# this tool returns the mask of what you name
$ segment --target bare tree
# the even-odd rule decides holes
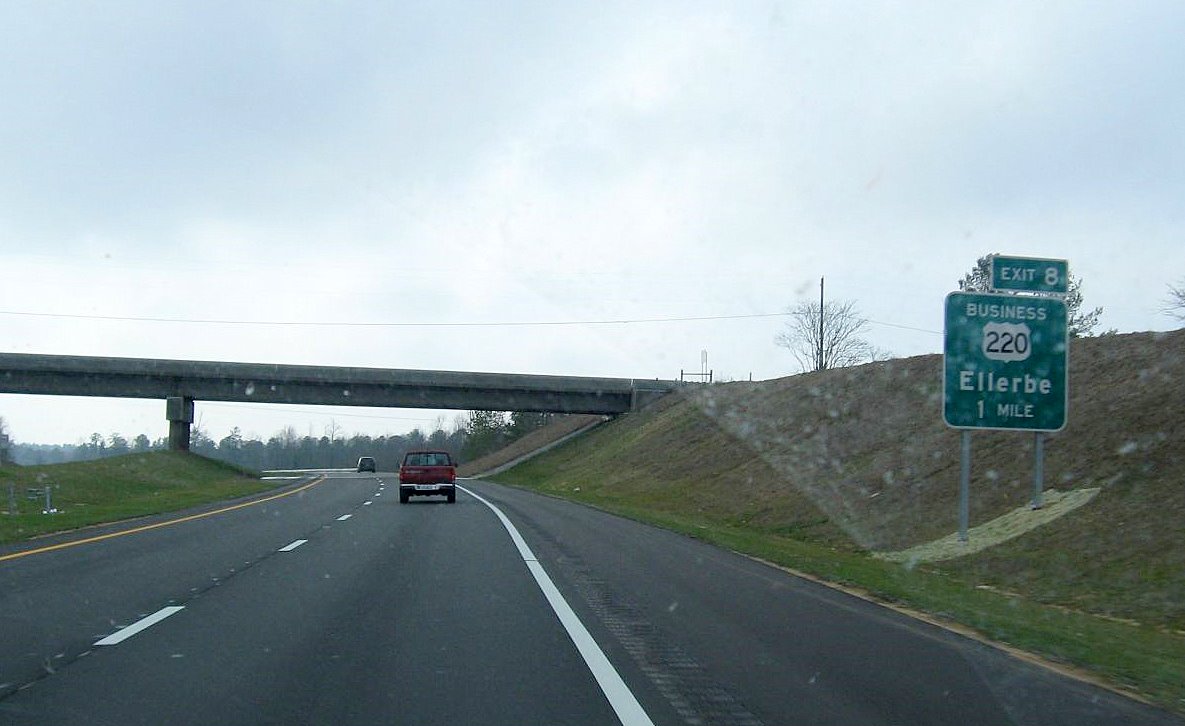
[[[331,418],[330,423],[325,426],[325,433],[331,444],[336,441],[339,436],[343,434],[343,428],[336,424],[336,420]]]
[[[856,365],[874,360],[878,357],[877,349],[862,337],[867,325],[867,320],[860,316],[853,301],[827,301],[821,311],[819,302],[803,302],[787,310],[790,318],[785,325],[785,329],[775,337],[775,344],[790,350],[804,371],[815,371]]]
[[[1165,303],[1163,311],[1167,314],[1181,321],[1185,321],[1185,280],[1175,285],[1169,285],[1169,296]]]
[[[1090,337],[1097,326],[1104,309],[1100,307],[1082,311],[1083,296],[1081,291],[1082,279],[1070,273],[1064,300],[1066,304],[1068,333],[1072,337]],[[973,268],[958,283],[959,290],[967,292],[989,292],[991,280],[991,258],[995,253],[980,256]],[[1038,296],[1049,296],[1050,293],[1033,292],[1028,294]]]

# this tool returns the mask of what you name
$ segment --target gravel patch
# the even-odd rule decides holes
[[[1099,492],[1100,488],[1080,488],[1065,493],[1052,488],[1043,493],[1044,507],[1035,510],[1025,505],[992,520],[968,529],[968,542],[959,542],[957,531],[937,540],[898,551],[873,553],[877,558],[914,565],[918,563],[948,560],[978,552],[1022,535],[1058,518],[1090,502]]]

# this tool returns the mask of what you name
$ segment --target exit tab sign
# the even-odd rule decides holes
[[[1068,292],[1068,262],[1064,260],[992,255],[991,260],[991,278],[990,285],[992,290],[1038,292],[1064,294]]]

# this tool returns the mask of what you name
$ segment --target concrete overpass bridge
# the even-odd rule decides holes
[[[654,379],[609,378],[246,363],[0,353],[0,393],[165,399],[171,449],[188,450],[195,400],[375,407],[527,411],[569,413],[618,414],[633,411],[679,387],[680,382]]]

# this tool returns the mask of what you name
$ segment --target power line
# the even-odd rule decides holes
[[[879,321],[869,319],[865,319],[865,321],[871,324],[919,332],[929,333],[939,335],[944,335],[943,331],[934,330],[917,327]]]
[[[398,328],[428,328],[543,327],[646,324],[714,321],[784,317],[794,314],[789,312],[723,315],[591,320],[541,321],[444,322],[387,322],[319,321],[244,320],[96,315],[0,310],[0,315],[37,318],[159,323],[165,324],[219,325],[294,327]],[[900,329],[942,335],[940,331],[874,320],[865,318],[867,323]]]
[[[526,327],[556,326],[606,325],[704,321],[780,317],[789,313],[770,313],[708,316],[594,320],[544,321],[451,322],[367,322],[345,321],[298,321],[203,319],[45,313],[22,311],[0,311],[0,315],[25,317],[132,322],[258,326],[355,327]]]

